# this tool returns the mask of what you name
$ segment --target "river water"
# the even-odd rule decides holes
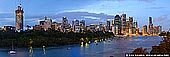
[[[29,47],[28,49],[26,48],[20,48],[16,49],[17,54],[8,54],[8,51],[9,49],[0,48],[0,57],[108,57],[112,56],[117,57],[124,57],[125,55],[125,53],[130,53],[135,49],[140,47],[144,48],[148,48],[147,49],[149,53],[153,45],[159,45],[159,44],[162,39],[161,37],[157,36],[140,36],[138,37],[125,38],[119,39],[113,39],[112,41],[108,41],[98,42],[98,45],[97,45],[94,43],[86,44],[83,46],[78,44],[76,45],[71,45],[56,47],[49,47],[44,50],[41,48],[33,48],[33,53],[30,53],[29,51]],[[70,48],[68,51],[67,48]]]

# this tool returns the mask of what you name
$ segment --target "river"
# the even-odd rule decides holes
[[[74,45],[70,45],[57,47],[49,47],[44,50],[41,48],[33,48],[33,53],[31,53],[30,54],[29,49],[25,48],[17,48],[16,50],[17,54],[8,54],[8,51],[9,49],[0,48],[0,57],[108,57],[112,56],[117,57],[124,57],[125,55],[125,53],[130,53],[135,49],[140,47],[144,48],[148,48],[147,49],[149,53],[153,45],[159,45],[160,41],[162,41],[162,38],[158,36],[140,36],[138,37],[134,37],[122,39],[113,39],[112,41],[108,41],[98,42],[98,44],[97,46],[94,42],[89,44],[84,44],[86,45],[82,46],[78,44]],[[67,48],[70,48],[70,50],[67,50]]]

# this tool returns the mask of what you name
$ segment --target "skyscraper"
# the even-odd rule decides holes
[[[110,31],[111,27],[110,29],[111,25],[110,27],[110,20],[107,20],[106,24],[107,22],[106,27],[106,31]]]
[[[129,17],[129,34],[132,34],[133,26],[133,17],[131,17],[133,16]]]
[[[121,18],[122,16],[122,33],[125,34],[126,34],[126,14],[122,14]]]
[[[115,35],[117,35],[121,34],[121,18],[118,14],[117,16],[116,14],[114,22],[115,26]]]
[[[19,5],[17,10],[15,10],[16,16],[16,30],[23,30],[23,14],[24,12],[21,6],[21,4]]]
[[[153,35],[153,26],[152,21],[152,17],[149,17],[149,18],[148,31],[149,35]]]

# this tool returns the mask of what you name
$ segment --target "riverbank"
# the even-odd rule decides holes
[[[163,38],[163,41],[160,41],[160,43],[157,47],[156,45],[152,46],[152,48],[150,52],[149,51],[148,53],[146,48],[142,49],[142,47],[136,49],[131,53],[137,54],[135,53],[140,54],[149,54],[147,53],[152,54],[170,54],[170,38]]]
[[[61,33],[63,32],[48,30],[50,31],[38,31],[28,30],[30,31],[14,32],[0,32],[0,47],[3,48],[8,48],[12,46],[12,44],[13,42],[13,46],[16,48],[27,48],[31,46],[34,47],[40,47],[44,46],[48,47],[57,46],[69,45],[74,44],[80,44],[80,42],[90,42],[88,41],[92,42],[96,40],[110,38],[114,36],[113,33],[108,32],[102,33],[104,32],[93,32],[77,33],[71,32],[65,33]]]

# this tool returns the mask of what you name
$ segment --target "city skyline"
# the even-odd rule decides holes
[[[46,16],[50,18],[52,18],[53,21],[61,22],[63,16],[69,17],[68,18],[70,24],[72,20],[77,19],[85,19],[87,24],[88,25],[93,23],[98,24],[98,22],[104,22],[104,24],[106,24],[105,21],[108,19],[114,19],[114,16],[117,14],[121,15],[122,13],[126,13],[128,19],[129,16],[133,16],[134,17],[134,21],[137,21],[139,24],[140,28],[145,25],[148,25],[148,20],[150,15],[151,16],[153,17],[153,24],[155,25],[159,25],[163,26],[163,29],[169,29],[168,25],[170,24],[166,23],[166,22],[170,21],[170,20],[168,20],[169,15],[168,15],[167,11],[170,11],[168,7],[165,6],[169,4],[163,3],[165,4],[160,4],[164,2],[166,1],[162,1],[158,3],[156,3],[160,0],[138,0],[134,1],[120,0],[102,0],[84,1],[84,2],[79,0],[75,1],[67,0],[58,1],[58,2],[54,0],[47,1],[43,1],[35,0],[37,1],[29,0],[22,0],[21,2],[17,1],[7,0],[1,0],[0,3],[2,4],[0,7],[0,16],[1,22],[0,20],[1,25],[0,26],[2,27],[5,25],[11,25],[15,26],[15,12],[14,12],[16,9],[18,4],[22,2],[22,6],[25,12],[24,15],[24,26],[26,26],[28,24],[32,26],[38,24],[39,22],[39,20],[43,20],[44,16]],[[141,3],[147,4],[145,5],[141,5]],[[80,3],[82,2],[86,4],[86,5]],[[69,4],[64,5],[62,5],[66,3],[67,3]],[[136,4],[139,3],[139,5],[137,6],[135,4]],[[4,3],[8,1],[10,3]],[[116,6],[113,4],[111,3],[115,3],[116,5]],[[155,5],[159,4],[161,5],[157,6]],[[145,7],[139,7],[138,6],[143,6]],[[127,4],[130,6],[125,6]],[[71,6],[75,6],[76,7],[71,7]],[[70,1],[72,3],[68,3]],[[52,6],[51,4],[55,4]],[[139,9],[141,10],[143,11],[139,11]],[[40,7],[43,6],[45,7]],[[126,3],[127,2],[129,3]],[[60,4],[57,4],[58,3]],[[124,4],[121,4],[122,3]],[[147,5],[149,6],[146,6]],[[143,10],[144,9],[146,10]],[[144,19],[146,20],[143,20]],[[89,22],[90,21],[92,22]]]

